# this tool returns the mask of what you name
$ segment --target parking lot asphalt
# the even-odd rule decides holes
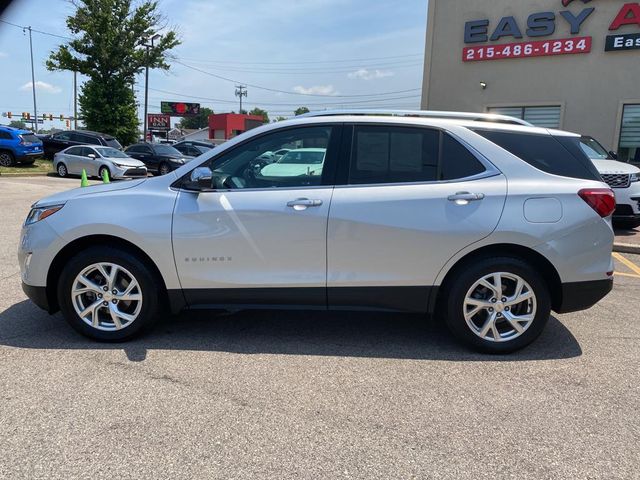
[[[76,186],[78,179],[37,178],[0,179],[0,196],[3,205],[0,242],[0,478],[154,478],[313,479],[329,478],[538,479],[639,479],[640,409],[640,256],[621,254],[615,258],[617,273],[614,291],[590,311],[552,317],[539,340],[521,352],[505,356],[485,356],[470,352],[453,341],[444,328],[419,316],[376,313],[252,312],[218,315],[206,312],[163,319],[152,334],[126,344],[97,344],[75,334],[58,314],[50,316],[36,307],[22,293],[16,255],[20,226],[32,202],[45,195]]]

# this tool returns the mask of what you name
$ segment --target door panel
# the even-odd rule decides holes
[[[326,306],[326,238],[327,220],[332,191],[331,187],[315,188],[225,191],[196,193],[181,191],[178,196],[174,214],[173,237],[175,260],[182,287],[190,304],[266,304],[293,303]],[[309,199],[315,205],[304,208],[290,203],[299,199]],[[272,294],[252,290],[269,288]]]
[[[497,225],[504,205],[506,193],[506,179],[501,175],[476,180],[427,184],[407,184],[368,186],[351,186],[335,187],[328,226],[328,306],[342,306],[365,301],[368,296],[379,300],[377,307],[416,310],[426,310],[429,288],[434,285],[437,274],[449,259],[458,251],[490,234]],[[461,192],[485,195],[481,200],[463,201],[447,198]],[[387,299],[376,293],[376,287],[395,287],[399,295],[392,295]],[[353,299],[342,288],[359,287]],[[413,293],[421,298],[408,299]],[[404,287],[424,287],[419,290]]]

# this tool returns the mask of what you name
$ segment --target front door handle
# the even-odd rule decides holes
[[[447,200],[454,202],[458,205],[466,205],[474,201],[479,201],[485,198],[485,195],[482,193],[458,192],[456,194],[448,196]]]
[[[287,207],[290,207],[298,211],[305,210],[310,207],[318,207],[322,205],[322,200],[316,199],[301,198],[287,202]]]

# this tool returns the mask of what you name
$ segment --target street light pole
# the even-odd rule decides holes
[[[30,53],[31,63],[32,89],[33,94],[34,116],[35,133],[38,133],[38,117],[37,112],[36,93],[36,89],[34,69],[33,55],[32,38],[32,31],[30,26],[26,28],[29,32]]]
[[[145,78],[145,89],[144,112],[144,130],[144,136],[143,141],[146,142],[147,140],[147,135],[148,125],[147,121],[148,101],[148,86],[149,64],[149,48],[154,46],[154,41],[162,36],[158,34],[152,36],[150,40],[151,44],[143,44],[146,48],[146,55]]]
[[[74,119],[74,130],[77,130],[77,77],[77,71],[74,71],[73,83],[74,95],[74,115],[73,113]]]

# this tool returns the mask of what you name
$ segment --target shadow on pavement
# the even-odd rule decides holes
[[[528,361],[572,358],[583,354],[580,346],[569,330],[555,318],[551,317],[544,332],[538,340],[524,350],[505,356],[482,355],[468,350],[458,344],[443,326],[420,315],[361,312],[246,311],[229,314],[198,311],[159,320],[152,332],[140,338],[126,343],[114,344],[97,343],[82,337],[70,328],[59,313],[51,316],[39,309],[29,301],[21,301],[0,313],[0,345],[22,348],[55,349],[123,350],[131,361],[144,361],[149,350],[181,350],[214,351],[245,354],[277,354],[457,361]]]

